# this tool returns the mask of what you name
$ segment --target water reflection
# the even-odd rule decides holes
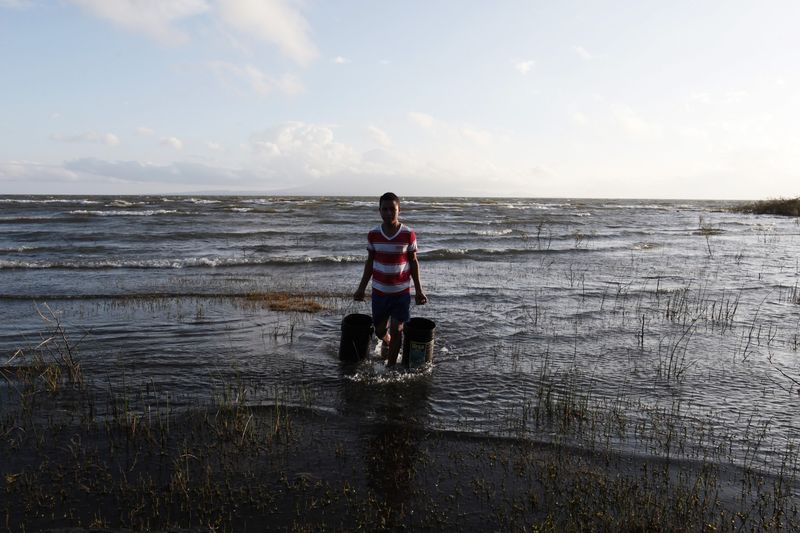
[[[390,508],[400,509],[408,504],[415,489],[420,450],[419,443],[429,414],[430,374],[412,373],[401,370],[389,370],[377,369],[377,374],[364,376],[366,370],[362,362],[361,368],[343,367],[342,407],[348,415],[356,415],[360,420],[359,440],[364,458],[368,487],[381,497]]]

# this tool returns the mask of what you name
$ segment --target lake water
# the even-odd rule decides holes
[[[625,453],[662,456],[674,453],[663,441],[675,435],[685,458],[713,456],[721,461],[775,468],[800,438],[800,303],[800,228],[794,219],[729,213],[730,203],[707,201],[419,198],[402,202],[400,219],[417,231],[422,281],[431,303],[411,312],[437,322],[434,365],[419,372],[388,371],[376,355],[355,369],[341,366],[337,355],[341,318],[351,312],[369,312],[368,304],[350,301],[363,269],[367,230],[379,222],[376,198],[182,197],[0,197],[0,364],[18,364],[26,355],[11,357],[21,347],[29,355],[48,326],[39,315],[53,312],[66,327],[93,389],[155,390],[180,409],[211,401],[223,384],[242,383],[252,403],[284,402],[337,416],[368,420],[408,418],[432,430],[519,436],[535,440],[571,439],[579,445],[602,438]],[[316,295],[326,308],[315,314],[272,310],[246,296],[278,291]],[[0,380],[0,398],[9,401],[9,385]]]

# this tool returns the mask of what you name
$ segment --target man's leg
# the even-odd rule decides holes
[[[376,337],[382,341],[381,350],[381,356],[384,358],[388,357],[389,349],[391,338],[391,334],[389,330],[389,322],[390,320],[388,316],[386,319],[376,324],[375,325],[375,331]]]
[[[390,340],[387,355],[387,367],[396,364],[402,341],[403,322],[392,317],[390,321]]]

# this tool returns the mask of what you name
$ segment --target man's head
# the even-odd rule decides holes
[[[398,196],[391,192],[387,192],[380,197],[379,204],[379,209],[381,217],[384,223],[391,225],[396,225],[398,221],[399,209],[399,205],[400,201]]]

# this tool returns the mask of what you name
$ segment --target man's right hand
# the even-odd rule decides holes
[[[353,298],[356,301],[364,301],[365,297],[365,289],[359,289],[354,293]]]

